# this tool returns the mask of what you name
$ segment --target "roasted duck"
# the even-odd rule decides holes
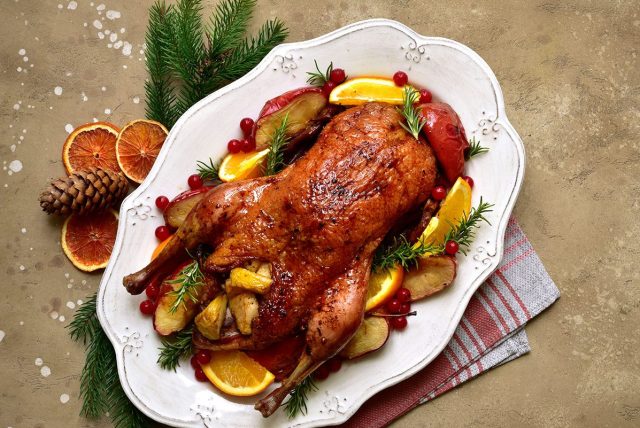
[[[436,162],[429,144],[415,139],[400,126],[401,116],[393,106],[380,103],[369,103],[340,112],[323,130],[317,141],[306,154],[277,175],[224,184],[212,189],[192,210],[184,223],[158,257],[143,269],[124,278],[124,285],[131,294],[140,294],[151,280],[168,275],[186,252],[205,242],[213,250],[204,263],[205,273],[223,273],[254,260],[270,263],[273,283],[267,293],[258,297],[259,306],[258,315],[253,321],[250,335],[239,334],[216,341],[199,339],[195,346],[215,350],[259,350],[294,335],[305,334],[305,346],[294,371],[280,386],[254,406],[265,416],[273,414],[290,390],[346,344],[362,322],[369,274],[374,252],[390,229],[409,212],[420,209],[430,194],[436,177]]]

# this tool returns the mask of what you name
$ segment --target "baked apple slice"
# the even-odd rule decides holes
[[[456,276],[457,263],[455,257],[447,256],[434,256],[419,259],[417,268],[411,270],[405,273],[403,286],[411,291],[411,300],[414,301],[430,296],[439,292],[451,285]]]
[[[207,191],[211,189],[212,187],[205,186],[200,188],[183,192],[176,196],[165,209],[164,214],[165,223],[175,229],[180,227],[191,210],[199,201],[203,199]]]
[[[384,317],[370,316],[365,318],[353,337],[340,352],[339,355],[347,359],[352,359],[363,356],[380,348],[385,344],[389,336],[390,329],[387,321]]]

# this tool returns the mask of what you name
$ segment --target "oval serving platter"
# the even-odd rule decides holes
[[[444,348],[452,336],[473,293],[496,268],[502,256],[505,230],[523,180],[525,156],[522,142],[506,117],[502,93],[495,76],[484,60],[468,47],[448,39],[422,36],[398,22],[380,19],[355,23],[315,39],[280,45],[271,51],[258,66],[242,78],[203,99],[187,111],[172,129],[147,179],[122,203],[118,232],[113,254],[100,284],[97,310],[99,319],[115,349],[120,380],[127,395],[138,408],[154,420],[171,426],[188,427],[294,426],[305,427],[336,425],[346,421],[372,395],[411,376],[431,362]],[[344,364],[340,373],[318,383],[319,390],[310,394],[307,413],[290,420],[281,409],[266,420],[252,407],[257,398],[235,398],[223,395],[209,384],[196,381],[189,363],[184,361],[176,372],[162,370],[156,363],[160,341],[149,318],[141,315],[138,306],[143,296],[130,296],[122,285],[122,277],[146,265],[156,244],[153,230],[164,221],[153,203],[158,194],[174,195],[186,189],[186,177],[195,172],[196,161],[225,156],[227,140],[239,137],[238,121],[243,117],[256,117],[264,102],[288,90],[306,85],[306,72],[314,69],[314,59],[322,67],[332,62],[352,76],[365,75],[391,76],[397,70],[405,70],[414,84],[429,88],[436,99],[449,103],[458,113],[470,138],[474,137],[491,150],[467,164],[467,173],[474,178],[473,206],[481,198],[496,205],[487,217],[492,225],[481,225],[468,256],[458,255],[458,273],[454,284],[441,293],[412,305],[418,312],[405,331],[393,333],[383,348],[365,357]]]

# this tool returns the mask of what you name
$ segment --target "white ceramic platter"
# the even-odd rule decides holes
[[[353,24],[313,40],[280,45],[270,52],[258,66],[241,79],[207,97],[187,111],[173,128],[148,178],[122,204],[117,238],[113,255],[101,282],[98,298],[98,316],[116,351],[120,380],[131,401],[151,418],[168,425],[184,427],[218,426],[225,427],[248,426],[323,426],[343,423],[373,394],[413,375],[434,359],[450,340],[472,294],[497,266],[502,256],[505,229],[523,179],[525,157],[522,142],[506,117],[501,89],[490,67],[468,47],[447,39],[421,36],[398,22],[377,19]],[[382,349],[356,361],[345,363],[340,372],[319,383],[320,390],[310,395],[307,414],[288,421],[282,409],[266,420],[252,407],[257,398],[240,399],[224,396],[208,383],[197,382],[188,361],[175,372],[161,370],[156,363],[160,341],[149,318],[141,315],[138,306],[143,296],[130,296],[122,285],[122,277],[145,266],[156,244],[154,229],[164,221],[153,203],[158,195],[174,195],[186,189],[186,178],[195,171],[195,161],[223,157],[228,139],[239,137],[238,121],[244,117],[256,117],[264,102],[290,89],[305,86],[306,72],[314,69],[314,59],[324,68],[331,61],[352,76],[365,75],[391,76],[397,70],[405,70],[414,84],[429,88],[436,98],[452,105],[461,118],[469,138],[474,137],[491,151],[467,163],[467,173],[475,179],[474,207],[480,198],[495,204],[494,210],[488,217],[492,224],[482,226],[468,256],[458,255],[459,265],[457,280],[447,291],[413,305],[418,312],[404,332],[394,332]]]

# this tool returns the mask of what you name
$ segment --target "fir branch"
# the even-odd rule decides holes
[[[252,11],[256,4],[256,0],[222,0],[217,6],[210,20],[210,23],[207,29],[207,34],[209,42],[209,48],[208,57],[210,61],[218,61],[220,56],[229,51],[236,48],[241,43],[248,26],[249,21],[252,15]]]
[[[475,229],[478,228],[481,222],[485,222],[490,225],[490,222],[485,218],[485,214],[491,212],[494,205],[483,201],[481,197],[477,207],[472,207],[470,214],[464,213],[463,217],[457,225],[452,225],[452,229],[447,233],[444,239],[444,242],[455,241],[459,246],[459,251],[466,255],[469,248],[475,237]]]
[[[271,142],[264,169],[264,175],[267,176],[273,175],[280,171],[284,165],[284,154],[283,152],[289,141],[289,139],[286,134],[288,123],[288,113],[287,113],[274,133],[271,139]]]
[[[151,426],[151,420],[130,402],[120,383],[116,374],[115,381],[110,384],[110,390],[109,399],[110,405],[109,416],[115,428],[143,428]],[[117,367],[115,365],[115,356],[113,360],[114,363],[113,372],[117,374]]]
[[[403,105],[401,112],[405,119],[406,123],[407,124],[400,122],[400,125],[412,135],[417,140],[420,132],[426,122],[415,105],[419,98],[419,95],[417,90],[407,85],[404,87],[403,98]]]
[[[285,406],[285,411],[289,419],[294,418],[299,413],[306,415],[308,409],[306,403],[308,399],[307,394],[314,391],[317,391],[318,389],[313,380],[312,375],[309,375],[289,393],[290,395],[286,402],[282,404]]]
[[[110,402],[108,397],[107,381],[111,375],[117,377],[117,370],[114,374],[110,370],[110,362],[115,360],[115,354],[111,344],[108,338],[99,325],[95,326],[92,322],[94,330],[90,334],[90,340],[86,350],[85,363],[83,367],[80,382],[80,395],[82,402],[82,406],[80,414],[88,418],[98,418],[105,414],[110,408]]]
[[[180,364],[180,359],[188,357],[192,352],[192,340],[193,326],[189,326],[176,334],[173,340],[164,338],[162,340],[162,345],[157,362],[160,367],[166,370],[175,370]]]
[[[201,161],[197,161],[197,172],[204,181],[208,181],[214,184],[220,184],[221,182],[219,177],[219,173],[220,161],[214,163],[214,162],[210,157],[208,163]]]
[[[170,313],[175,313],[181,305],[186,306],[186,301],[187,299],[195,303],[198,301],[197,289],[204,285],[204,276],[199,266],[198,262],[195,259],[193,262],[183,268],[176,278],[165,282],[166,284],[175,285],[179,285],[179,287],[168,294],[176,297],[169,310]]]
[[[70,337],[75,341],[86,345],[88,341],[92,340],[94,336],[100,327],[96,314],[96,305],[97,293],[93,294],[88,300],[78,307],[70,324],[68,325]]]
[[[479,141],[476,140],[475,137],[471,137],[473,138],[469,141],[469,147],[465,157],[467,161],[475,156],[485,153],[489,151],[489,148],[481,146]]]
[[[322,72],[319,67],[316,60],[314,58],[314,62],[316,70],[315,72],[307,72],[308,77],[307,82],[311,85],[321,87],[330,80],[330,74],[333,69],[333,65],[331,61],[326,71]]]

